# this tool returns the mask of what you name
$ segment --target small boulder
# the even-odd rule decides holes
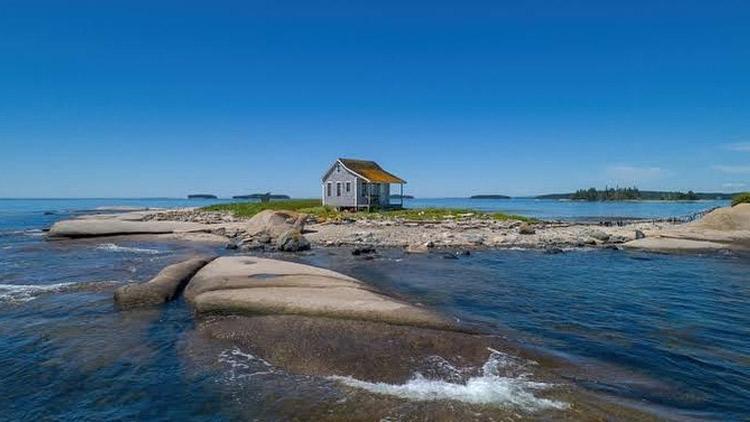
[[[356,247],[351,251],[352,255],[357,256],[376,253],[376,249],[374,247],[370,246],[359,246],[361,247]]]
[[[642,239],[646,237],[645,233],[643,231],[639,230],[635,230],[635,239]]]
[[[536,233],[534,227],[527,223],[524,223],[520,225],[518,229],[518,233],[522,235],[532,235]]]
[[[406,247],[406,253],[425,253],[429,252],[430,249],[434,247],[434,243],[430,241],[420,244],[412,244]]]
[[[290,229],[277,238],[276,245],[279,251],[290,252],[294,252],[306,250],[309,250],[311,246],[309,241],[303,236],[300,230],[294,229]]]
[[[602,230],[590,228],[583,233],[587,236],[602,242],[606,242],[610,239],[610,235]]]

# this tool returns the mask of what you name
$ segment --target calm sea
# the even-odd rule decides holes
[[[380,288],[417,301],[565,359],[578,368],[569,378],[584,388],[679,419],[745,420],[750,413],[750,258],[741,254],[673,255],[603,250],[581,250],[551,256],[537,251],[484,251],[451,261],[438,254],[405,257],[399,250],[384,251],[375,261],[353,258],[348,250],[321,250],[294,259],[331,268],[360,278]],[[119,239],[52,242],[44,240],[43,231],[55,221],[105,206],[154,207],[193,206],[217,201],[103,199],[99,200],[0,200],[0,409],[0,419],[15,420],[136,420],[189,418],[195,420],[279,419],[291,411],[302,418],[311,417],[310,410],[346,401],[346,392],[327,382],[275,372],[244,373],[252,364],[253,357],[240,349],[203,350],[198,360],[191,339],[195,326],[187,306],[179,300],[162,308],[120,313],[112,306],[112,289],[126,281],[150,279],[160,269],[197,249],[226,254],[223,248]],[[483,201],[440,199],[410,201],[411,206],[453,206],[505,211],[547,218],[680,216],[722,204],[717,202],[592,204],[526,200]]]

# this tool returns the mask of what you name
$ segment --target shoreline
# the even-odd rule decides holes
[[[376,247],[411,248],[411,251],[437,249],[504,249],[513,248],[536,249],[600,247],[618,247],[643,235],[648,236],[659,231],[682,225],[668,222],[646,222],[632,221],[619,225],[605,225],[588,222],[541,221],[530,223],[512,219],[494,220],[479,217],[477,213],[466,213],[450,218],[431,220],[411,220],[394,218],[380,219],[363,219],[351,218],[329,221],[307,216],[302,233],[315,247],[366,246]],[[50,238],[77,238],[134,235],[155,235],[182,240],[235,244],[242,246],[243,240],[252,236],[247,227],[251,218],[237,217],[225,212],[200,210],[195,208],[134,211],[122,213],[90,214],[57,223],[49,232]]]

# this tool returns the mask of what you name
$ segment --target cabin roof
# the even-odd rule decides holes
[[[347,169],[371,183],[384,183],[405,184],[406,181],[388,172],[379,166],[376,162],[372,161],[352,159],[340,158],[337,160]]]

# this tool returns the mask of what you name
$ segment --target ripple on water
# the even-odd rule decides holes
[[[155,249],[144,248],[136,247],[131,247],[123,246],[112,243],[104,243],[96,246],[96,249],[110,252],[119,253],[131,253],[146,254],[150,254],[154,255],[163,253],[162,251]]]

